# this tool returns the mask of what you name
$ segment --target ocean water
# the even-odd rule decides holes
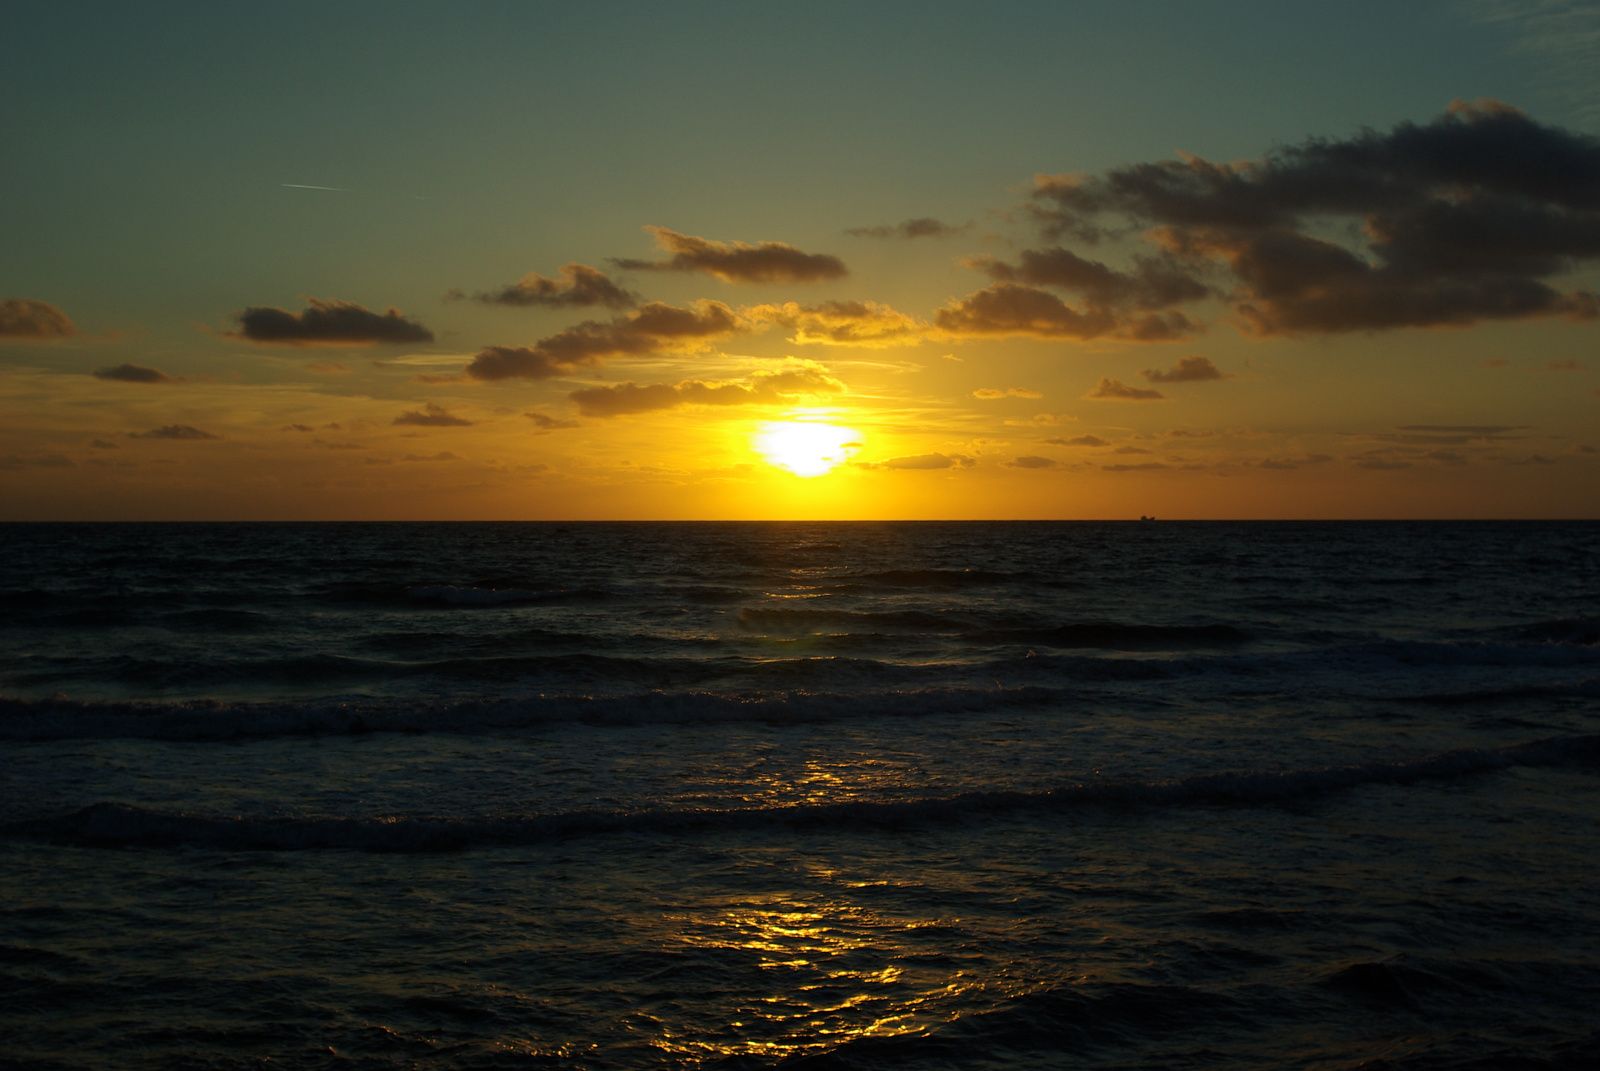
[[[1163,523],[773,524],[10,525],[0,533],[0,1068],[1590,1068],[1600,1043],[1600,525],[1582,523]]]

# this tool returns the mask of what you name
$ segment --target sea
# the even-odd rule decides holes
[[[1600,1043],[1600,523],[1152,523],[720,523],[12,524],[0,534],[0,1067],[36,1069],[855,1069],[1048,1068],[1593,1069]]]

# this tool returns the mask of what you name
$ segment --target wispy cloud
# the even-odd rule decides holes
[[[749,321],[721,302],[699,301],[687,309],[654,301],[627,315],[607,322],[586,321],[527,347],[490,346],[479,352],[466,369],[468,375],[479,380],[500,380],[512,378],[546,379],[573,372],[607,357],[644,355],[664,351],[685,352],[703,348],[714,341],[751,329]]]
[[[891,225],[879,225],[849,228],[844,233],[853,237],[908,240],[923,238],[941,238],[961,233],[969,228],[970,224],[952,225],[931,217],[916,217]]]
[[[584,416],[609,417],[674,408],[687,405],[723,406],[761,404],[790,404],[798,397],[838,393],[844,389],[843,384],[820,368],[802,367],[780,371],[759,373],[742,382],[707,383],[696,379],[673,384],[639,385],[631,382],[613,386],[581,389],[569,395]]]
[[[472,300],[485,304],[518,307],[581,307],[602,306],[620,309],[633,307],[638,301],[638,296],[615,283],[606,274],[595,268],[579,263],[569,263],[560,268],[560,279],[553,279],[534,273],[527,274],[519,281],[497,290],[473,294]],[[446,295],[447,299],[458,300],[467,297],[462,291],[454,290]]]
[[[422,409],[404,412],[393,419],[392,424],[431,427],[457,427],[474,425],[474,421],[451,413],[443,407],[433,402],[427,402]]]
[[[1083,398],[1095,400],[1138,401],[1160,400],[1164,397],[1158,390],[1129,386],[1114,378],[1103,377]]]
[[[680,233],[661,226],[646,226],[645,230],[653,235],[658,246],[669,255],[667,259],[658,261],[614,257],[611,263],[624,270],[702,272],[731,283],[755,283],[808,282],[840,278],[848,273],[844,263],[834,255],[806,253],[786,243],[775,241],[753,243],[714,240]]]
[[[1211,360],[1202,356],[1188,356],[1181,358],[1170,370],[1148,369],[1140,373],[1151,383],[1163,383],[1193,382],[1219,380],[1228,377]]]

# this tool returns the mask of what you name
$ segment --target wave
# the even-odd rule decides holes
[[[1496,749],[1455,750],[1406,761],[1284,771],[1254,771],[1203,775],[1168,781],[1081,782],[1043,791],[983,791],[896,801],[790,805],[764,808],[591,811],[472,818],[390,815],[374,817],[222,816],[160,810],[105,801],[65,814],[0,825],[0,836],[95,846],[203,847],[224,850],[290,851],[327,849],[372,852],[421,853],[542,844],[556,839],[624,833],[687,834],[708,831],[758,831],[766,829],[903,829],[1017,812],[1059,812],[1091,807],[1154,809],[1175,807],[1258,806],[1299,802],[1363,786],[1412,784],[1419,781],[1458,779],[1512,768],[1600,764],[1600,735],[1546,738]]]
[[[1528,642],[1589,647],[1600,646],[1600,618],[1564,618],[1521,625],[1502,630],[1503,635]]]
[[[872,572],[849,573],[830,578],[834,582],[895,588],[919,588],[952,589],[991,586],[1027,579],[1026,574],[969,568],[957,569],[924,568],[920,569],[895,569]]]
[[[994,645],[1009,644],[1066,648],[1132,650],[1168,650],[1238,646],[1250,642],[1252,636],[1237,627],[1221,624],[1186,626],[1123,624],[1108,622],[1080,622],[1041,628],[1004,628],[968,633],[964,638],[974,642]]]
[[[602,725],[754,723],[815,724],[869,717],[909,717],[983,713],[1061,703],[1072,694],[1059,689],[1025,686],[977,688],[956,687],[849,693],[797,691],[773,694],[745,694],[644,692],[617,696],[542,696],[485,700],[322,701],[229,703],[210,700],[186,701],[87,702],[61,698],[34,700],[0,699],[0,739],[31,741],[87,739],[141,739],[193,742],[297,736],[333,736],[381,732],[491,735],[569,723]]]
[[[857,611],[822,609],[786,609],[746,608],[740,611],[738,618],[741,627],[752,630],[781,633],[806,632],[821,628],[845,628],[871,630],[902,630],[949,633],[968,627],[969,622],[963,618],[946,614],[917,610]]]

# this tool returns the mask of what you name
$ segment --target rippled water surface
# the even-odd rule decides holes
[[[0,1068],[1232,1067],[1407,1068],[1590,1067],[1600,1033],[1600,524],[1173,524],[26,525],[0,526]]]

